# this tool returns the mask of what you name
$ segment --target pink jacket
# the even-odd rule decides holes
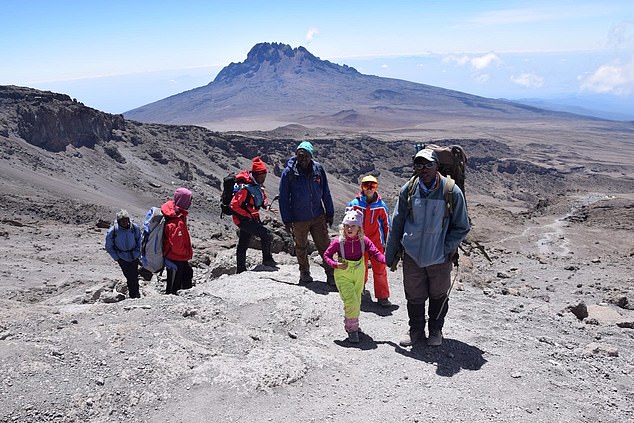
[[[344,241],[344,252],[346,260],[355,261],[360,260],[362,257],[361,242],[358,237],[352,238],[348,238],[346,237]],[[336,237],[331,243],[324,253],[324,260],[330,267],[335,268],[339,262],[334,259],[334,255],[337,254],[341,257],[340,250],[340,238]],[[384,254],[380,252],[372,241],[365,235],[363,241],[365,244],[365,251],[369,253],[369,255],[381,263],[385,263],[385,259]]]

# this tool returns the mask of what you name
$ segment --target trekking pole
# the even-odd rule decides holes
[[[436,317],[436,320],[438,320],[448,300],[450,294],[457,278],[459,274],[460,269],[458,265],[455,265],[457,269],[453,279],[444,299],[442,304]]]

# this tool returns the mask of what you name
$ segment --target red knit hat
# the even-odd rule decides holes
[[[265,163],[261,160],[259,156],[256,156],[252,161],[252,165],[251,172],[254,174],[263,174],[267,173],[267,169]]]

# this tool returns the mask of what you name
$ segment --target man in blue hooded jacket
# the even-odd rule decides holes
[[[297,146],[295,156],[289,159],[285,168],[282,173],[279,186],[279,205],[281,217],[287,231],[294,236],[295,251],[299,266],[301,284],[312,282],[307,252],[308,240],[308,235],[311,235],[321,257],[331,242],[327,227],[332,225],[334,217],[334,207],[325,171],[321,165],[313,159],[314,148],[309,141],[304,141]],[[328,284],[334,286],[335,282],[332,268],[324,264]]]
[[[448,309],[448,296],[451,285],[452,260],[461,242],[467,235],[470,229],[465,200],[462,192],[458,186],[454,185],[452,190],[448,190],[448,179],[438,172],[438,156],[432,149],[422,149],[413,157],[415,176],[401,188],[392,218],[392,225],[388,238],[385,255],[387,266],[392,267],[400,250],[403,254],[403,280],[409,320],[409,330],[399,344],[403,346],[410,346],[425,338],[425,303],[429,298],[429,332],[428,345],[437,346],[442,344],[442,330]],[[450,209],[445,200],[445,190],[451,196]]]
[[[129,214],[125,208],[116,213],[116,220],[110,227],[106,235],[105,248],[114,261],[118,263],[126,279],[130,298],[140,298],[140,292],[138,280],[139,273],[138,271],[142,237],[140,229],[137,224],[131,222]]]

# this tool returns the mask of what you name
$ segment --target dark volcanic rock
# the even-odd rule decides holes
[[[124,128],[124,120],[122,116],[109,114],[87,107],[66,95],[11,86],[1,86],[0,91],[0,105],[5,111],[9,111],[17,121],[17,135],[31,144],[53,152],[63,151],[68,145],[93,147],[97,143],[111,139],[115,130]]]

